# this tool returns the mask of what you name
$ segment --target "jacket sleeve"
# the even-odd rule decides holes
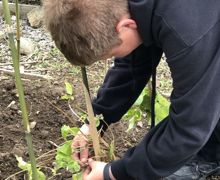
[[[105,122],[101,122],[101,125],[104,130],[107,128],[106,123],[109,124],[116,122],[123,116],[132,105],[138,97],[142,91],[149,79],[151,75],[152,70],[151,47],[148,48],[143,45],[141,45],[129,55],[123,58],[116,58],[114,66],[109,70],[106,76],[103,84],[99,90],[97,96],[97,98],[93,100],[93,106],[95,114],[102,114]],[[161,55],[160,53],[157,59],[158,64]]]
[[[171,100],[171,104],[169,114],[164,120],[149,132],[137,146],[128,150],[123,158],[112,163],[112,171],[117,180],[131,179],[146,180],[155,180],[170,175],[181,167],[191,158],[206,144],[218,122],[220,117],[220,83],[220,62],[219,58],[220,56],[219,39],[215,39],[211,35],[207,35],[192,47],[190,47],[180,54],[173,57],[167,60],[172,74],[174,91],[173,89]],[[204,44],[209,44],[209,45],[204,48]]]

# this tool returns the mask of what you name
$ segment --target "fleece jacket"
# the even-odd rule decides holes
[[[152,129],[145,135],[140,143],[126,152],[123,158],[112,162],[111,167],[113,175],[119,180],[127,180],[131,179],[144,180],[155,180],[170,175],[181,167],[195,155],[204,150],[206,154],[210,152],[210,157],[216,160],[220,160],[220,125],[219,121],[220,117],[220,0],[128,0],[131,17],[136,21],[139,33],[143,41],[143,43],[129,55],[123,58],[116,58],[114,66],[108,71],[103,84],[99,90],[97,96],[93,102],[93,107],[96,114],[103,114],[105,122],[109,125],[118,121],[127,111],[139,96],[149,79],[152,73],[152,64],[158,65],[163,52],[165,53],[173,81],[173,90],[170,99],[171,103],[168,116],[160,123]]]

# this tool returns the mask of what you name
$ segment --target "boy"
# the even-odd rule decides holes
[[[219,169],[220,151],[220,57],[220,0],[215,0],[121,0],[44,0],[46,24],[57,46],[72,64],[83,66],[91,64],[97,60],[112,56],[116,57],[114,67],[109,70],[96,98],[93,102],[94,114],[102,114],[105,122],[109,125],[119,120],[135,101],[148,81],[151,75],[155,70],[164,51],[172,76],[174,89],[171,96],[171,104],[169,114],[162,122],[150,130],[138,145],[128,150],[122,159],[109,163],[97,162],[89,160],[89,167],[84,174],[84,180],[97,180],[108,179],[127,180],[131,179],[146,180],[153,180],[163,178],[170,180],[179,180],[204,179],[211,174],[216,174]],[[74,154],[74,158],[79,160],[82,165],[88,161],[88,151],[87,149],[78,154]],[[74,139],[73,147],[86,146],[86,141],[80,134]],[[83,125],[81,129],[85,134],[89,134],[88,125]],[[107,128],[104,122],[100,124],[103,131]]]

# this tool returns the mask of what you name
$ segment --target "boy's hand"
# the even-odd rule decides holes
[[[95,161],[91,159],[90,158],[88,162],[89,164],[89,165],[83,174],[83,180],[104,180],[103,173],[104,168],[107,163],[96,161]]]
[[[85,124],[80,128],[80,129],[79,133],[74,137],[72,145],[73,157],[74,160],[78,161],[81,166],[85,166],[88,160],[89,152],[88,145],[87,147],[88,140],[86,136],[90,135],[89,134],[89,125]]]

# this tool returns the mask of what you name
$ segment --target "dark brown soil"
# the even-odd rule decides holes
[[[32,4],[37,5],[41,4],[41,0],[18,0],[19,3],[24,4]],[[9,2],[16,2],[13,0],[9,0]]]

